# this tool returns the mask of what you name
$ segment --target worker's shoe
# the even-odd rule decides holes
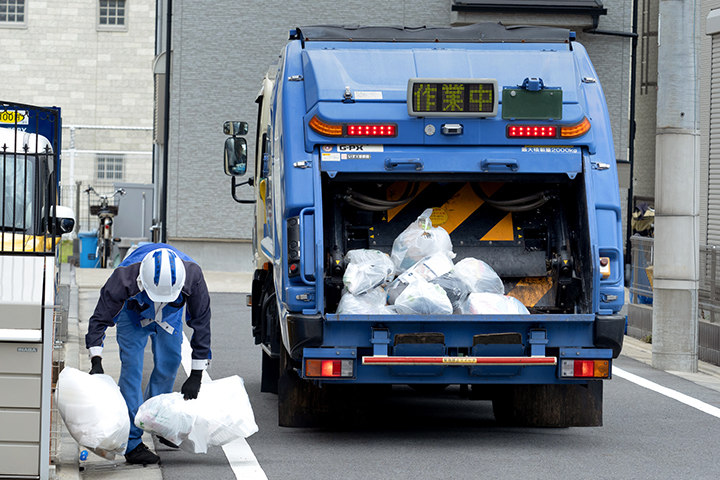
[[[151,452],[148,448],[144,443],[141,443],[131,451],[125,454],[125,459],[127,463],[134,464],[140,464],[145,465],[159,463],[160,457]]]
[[[160,443],[174,449],[179,449],[179,446],[163,437],[158,435],[157,438]]]

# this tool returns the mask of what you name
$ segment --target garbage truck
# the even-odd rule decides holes
[[[232,176],[232,196],[239,202],[254,203],[254,274],[249,302],[255,342],[262,346],[262,390],[278,393],[279,425],[293,427],[319,425],[355,407],[352,400],[384,395],[388,389],[411,387],[419,391],[455,391],[470,398],[491,401],[495,418],[505,424],[550,427],[602,426],[603,382],[612,378],[612,362],[621,352],[626,318],[619,313],[624,302],[621,211],[612,129],[603,91],[587,51],[568,29],[487,23],[458,27],[309,26],[291,29],[288,42],[264,78],[259,94],[253,175],[242,184],[236,180],[247,172],[247,122],[225,121],[225,173]],[[416,240],[451,245],[444,250],[452,265],[436,272],[422,253],[399,262],[396,257],[418,246],[404,241],[413,229],[420,230]],[[494,278],[496,291],[443,285],[467,261]],[[358,273],[386,261],[357,261],[364,256],[390,257],[395,268],[370,291],[351,291]],[[406,283],[406,289],[424,287],[391,303],[391,291],[408,273],[426,282]],[[237,195],[240,185],[253,186],[253,199]],[[431,305],[426,309],[407,308],[407,300]],[[361,302],[360,307],[344,309],[345,298]]]
[[[51,439],[51,393],[53,386],[53,366],[53,355],[56,329],[60,324],[59,266],[58,247],[63,234],[74,229],[74,214],[72,209],[58,205],[60,173],[61,120],[59,108],[47,108],[2,101],[0,105],[0,261],[0,433],[0,473],[11,478],[49,478]]]

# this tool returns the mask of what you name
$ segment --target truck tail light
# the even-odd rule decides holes
[[[569,126],[565,126],[561,127],[561,131],[560,138],[576,138],[581,136],[587,133],[590,129],[591,125],[588,119],[585,116],[582,121],[577,124]]]
[[[325,360],[315,359],[305,359],[305,376],[316,378],[323,377],[328,378],[339,377],[353,377],[353,360],[347,360],[329,359]]]
[[[352,137],[358,136],[369,137],[396,137],[397,128],[395,124],[349,124],[346,126],[347,130],[347,136]]]
[[[557,134],[557,127],[553,126],[533,125],[512,125],[507,127],[507,138],[556,138]]]
[[[563,359],[561,362],[560,371],[560,376],[563,378],[607,378],[609,375],[609,360],[567,360]]]
[[[324,136],[337,137],[396,137],[398,132],[397,125],[393,123],[385,124],[361,123],[363,124],[332,124],[325,122],[316,115],[309,121],[309,127],[317,133]]]

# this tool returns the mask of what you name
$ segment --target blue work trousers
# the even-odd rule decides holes
[[[146,400],[157,395],[172,392],[177,372],[181,362],[181,348],[183,336],[181,331],[170,334],[161,328],[157,323],[153,322],[143,328],[134,324],[131,317],[136,314],[124,309],[120,314],[116,325],[121,364],[121,371],[118,384],[121,392],[127,404],[131,425],[128,444],[126,452],[130,452],[140,444],[143,430],[135,426],[134,419],[140,405]],[[143,396],[142,389],[144,351],[147,344],[148,336],[151,340],[154,366]]]

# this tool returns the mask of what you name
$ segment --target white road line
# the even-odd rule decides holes
[[[247,442],[244,438],[240,438],[223,446],[224,453],[237,479],[250,480],[268,480]],[[182,355],[182,365],[187,375],[189,375],[191,370],[191,356],[192,350],[187,336],[183,332]],[[203,382],[210,381],[210,377],[205,370],[203,374]]]
[[[720,419],[720,408],[718,408],[689,396],[663,386],[623,370],[617,367],[613,366],[612,371],[613,376],[617,376],[625,379],[643,387],[661,394],[716,417]]]

